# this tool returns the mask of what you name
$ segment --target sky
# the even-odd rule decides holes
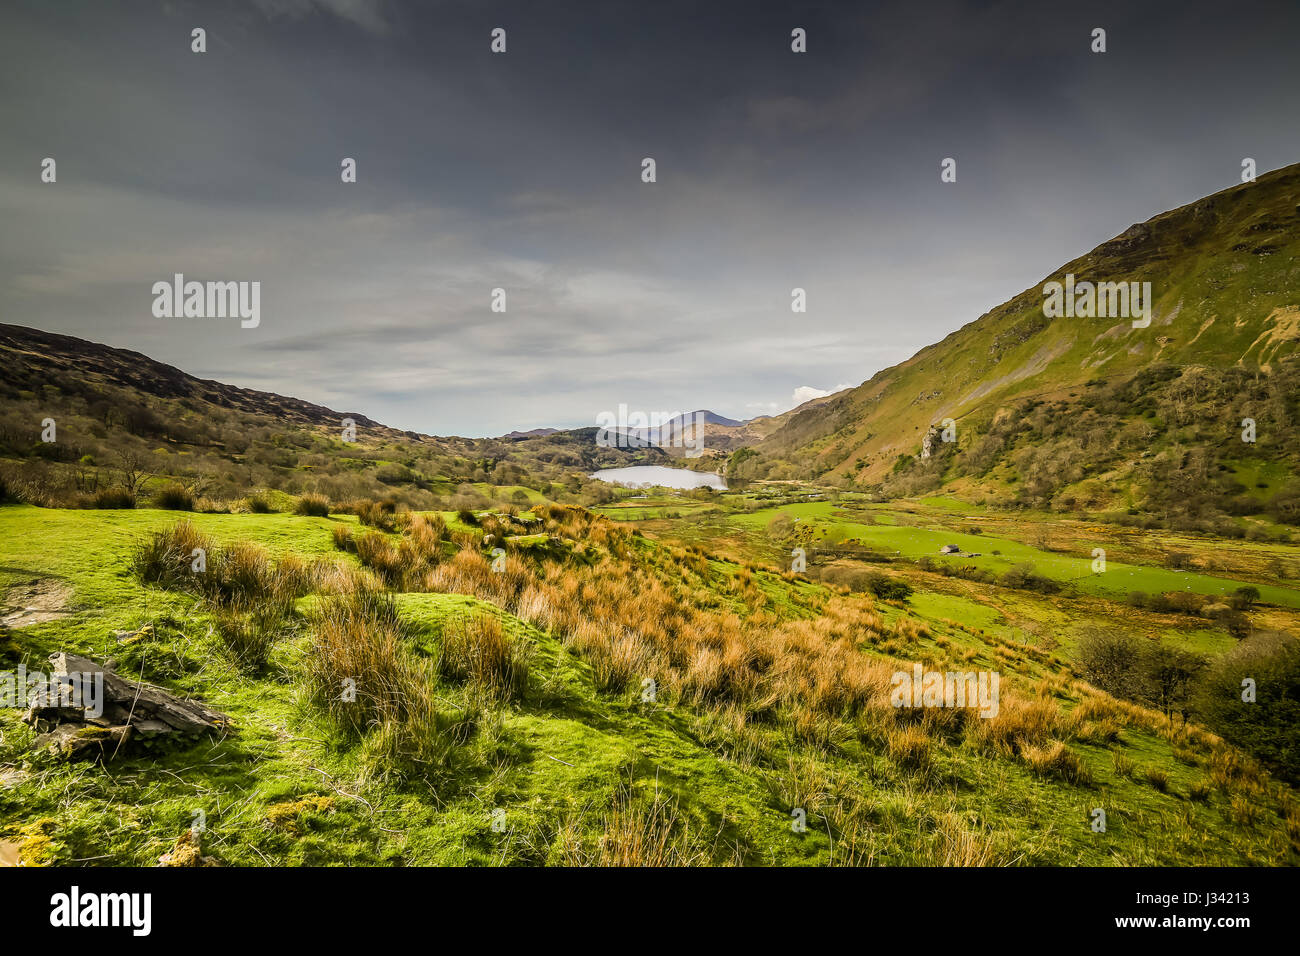
[[[517,429],[584,426],[621,405],[651,413],[707,408],[732,419],[779,413],[817,394],[859,383],[968,323],[1134,223],[1238,183],[1245,156],[1263,172],[1300,160],[1300,3],[1048,3],[625,2],[294,0],[14,3],[0,12],[0,320],[132,349],[201,377],[286,394],[431,435],[493,436]],[[155,317],[153,285],[178,273],[190,280],[260,282],[260,320]],[[805,289],[807,312],[792,313],[792,289]],[[342,159],[356,160],[356,183],[342,182]],[[806,53],[791,51],[793,29],[806,30]],[[956,182],[940,181],[944,159],[956,159]],[[206,53],[192,52],[192,29],[206,31]],[[1096,27],[1106,29],[1106,53],[1091,51]],[[56,181],[41,181],[44,158],[56,159]],[[505,53],[491,51],[493,29],[505,30]],[[655,159],[656,182],[643,182],[644,158]],[[505,312],[491,310],[496,288],[505,289]]]

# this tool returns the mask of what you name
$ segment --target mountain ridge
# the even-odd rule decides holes
[[[902,454],[915,454],[927,429],[949,417],[959,423],[978,411],[991,418],[1017,395],[1077,388],[1094,379],[1116,380],[1157,362],[1186,367],[1228,357],[1232,363],[1270,370],[1276,361],[1290,359],[1300,338],[1300,279],[1294,266],[1300,246],[1300,165],[1292,165],[1137,223],[901,363],[881,371],[814,410],[800,407],[776,431],[754,446],[760,454],[787,462],[810,461],[808,473],[880,481]],[[1134,329],[1128,319],[1081,317],[1071,326],[1043,315],[1043,285],[1070,273],[1086,281],[1151,281],[1153,299],[1150,326]]]

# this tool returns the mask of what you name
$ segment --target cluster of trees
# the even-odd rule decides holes
[[[1076,656],[1085,679],[1115,696],[1146,704],[1174,718],[1197,720],[1221,736],[1255,755],[1275,773],[1293,783],[1300,782],[1300,737],[1294,729],[1300,725],[1300,642],[1290,635],[1258,633],[1214,661],[1181,648],[1112,631],[1090,631],[1080,640]]]
[[[1078,646],[1076,656],[1084,677],[1095,686],[1115,696],[1141,702],[1160,710],[1167,716],[1188,719],[1195,678],[1209,665],[1205,657],[1167,644],[1145,640],[1120,631],[1094,630],[1083,635]]]
[[[1173,613],[1200,616],[1215,620],[1226,628],[1234,637],[1243,638],[1250,634],[1251,626],[1246,613],[1261,597],[1257,588],[1247,585],[1236,589],[1233,594],[1222,600],[1190,591],[1179,591],[1150,594],[1139,591],[1130,592],[1125,600],[1132,606],[1161,613]]]

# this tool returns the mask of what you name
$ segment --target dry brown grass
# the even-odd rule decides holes
[[[712,865],[716,847],[699,840],[682,818],[676,801],[657,793],[650,797],[635,796],[625,787],[615,795],[611,806],[602,816],[601,834],[595,842],[585,838],[579,821],[572,820],[562,827],[558,840],[560,861],[563,865],[610,867],[676,867]]]
[[[314,493],[303,493],[295,504],[295,513],[300,515],[320,517],[328,517],[331,509],[331,502],[325,495]]]
[[[985,830],[972,828],[956,813],[949,812],[939,815],[936,822],[936,834],[934,851],[934,864],[945,867],[984,867],[1010,865],[1006,854],[995,837]]]
[[[932,764],[931,739],[921,726],[913,725],[895,727],[888,735],[887,746],[890,758],[897,764],[908,769],[922,771],[928,770]]]
[[[1091,781],[1091,777],[1086,767],[1075,753],[1063,742],[1054,740],[1042,745],[1027,745],[1022,748],[1021,757],[1034,772],[1043,776],[1053,776],[1075,785],[1088,785]]]
[[[755,715],[765,715],[803,745],[836,746],[864,731],[882,741],[900,764],[921,769],[930,766],[933,745],[971,728],[977,743],[1013,757],[1034,746],[1039,763],[1057,753],[1048,745],[1052,738],[1116,739],[1121,712],[1099,697],[1081,706],[1070,720],[1063,720],[1055,697],[1066,689],[1065,677],[1052,676],[1035,688],[1039,699],[1018,698],[1004,690],[1000,713],[993,719],[975,719],[968,710],[925,708],[901,715],[889,705],[892,674],[899,664],[863,652],[870,645],[897,652],[934,636],[924,623],[902,617],[886,627],[869,596],[805,597],[808,616],[772,613],[761,600],[764,570],[747,567],[731,569],[699,548],[659,548],[649,546],[630,531],[580,509],[547,505],[535,509],[546,534],[567,544],[544,560],[511,550],[501,571],[494,571],[480,534],[458,536],[456,553],[443,557],[448,540],[445,527],[411,515],[398,542],[374,532],[351,538],[361,560],[393,587],[474,595],[556,635],[588,662],[598,691],[617,694],[634,693],[646,676],[656,680],[660,702],[682,702],[706,713],[744,715],[731,735],[741,753],[758,752],[743,730]],[[479,519],[494,541],[507,546],[514,519],[488,514]],[[502,656],[497,652],[483,674],[484,687],[499,687]],[[447,657],[456,674],[470,674],[470,665],[455,655]]]
[[[453,618],[444,623],[438,663],[439,675],[454,682],[467,684],[490,699],[502,701],[520,700],[526,695],[531,655],[531,646],[511,637],[503,627],[500,618],[493,614],[480,612]]]
[[[1007,756],[1017,756],[1028,747],[1043,745],[1062,725],[1061,713],[1054,704],[1043,700],[1028,700],[1003,691],[1000,701],[998,714],[991,718],[982,718],[970,721],[968,725],[977,742]]]

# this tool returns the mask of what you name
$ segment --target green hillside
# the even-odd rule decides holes
[[[1179,487],[1163,485],[1154,475],[1187,470],[1189,482],[1208,476],[1209,493],[1237,495],[1232,507],[1213,501],[1215,514],[1266,514],[1275,498],[1285,492],[1284,515],[1295,516],[1300,441],[1293,426],[1300,399],[1296,354],[1300,328],[1300,166],[1289,166],[1132,227],[946,338],[816,408],[797,412],[734,470],[737,475],[758,477],[789,472],[894,494],[926,491],[959,479],[958,490],[1018,504],[1044,505],[1062,497],[1080,498],[1079,483],[1095,479],[1081,494],[1095,499],[1093,507],[1166,511],[1182,502]],[[1150,282],[1152,306],[1150,326],[1136,329],[1127,318],[1045,317],[1043,285],[1070,275],[1078,282]],[[1036,488],[1009,488],[1008,464],[1026,449],[1025,457],[1045,460]],[[949,445],[933,434],[935,454],[906,480],[898,478],[919,458],[926,432],[952,418],[956,440]],[[1240,489],[1226,479],[1264,472],[1265,484]],[[1242,442],[1243,418],[1255,420],[1255,443]],[[1143,471],[1142,462],[1159,456],[1158,466]]]

